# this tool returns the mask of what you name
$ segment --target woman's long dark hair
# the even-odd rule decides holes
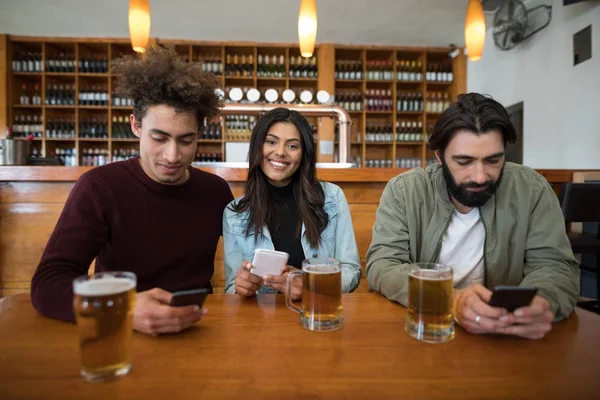
[[[263,146],[267,134],[272,125],[279,123],[290,123],[294,125],[300,134],[302,152],[300,164],[292,177],[293,192],[297,202],[301,219],[304,222],[309,243],[316,248],[320,240],[320,235],[328,223],[328,215],[323,209],[325,197],[323,190],[316,178],[316,151],[311,127],[307,120],[298,112],[284,108],[276,108],[267,113],[258,120],[251,135],[249,151],[249,170],[243,198],[231,209],[236,212],[243,212],[248,211],[249,215],[246,233],[254,230],[255,240],[263,228],[271,223],[277,227],[282,220],[284,214],[287,210],[283,204],[275,199],[266,176],[261,168],[263,156]]]

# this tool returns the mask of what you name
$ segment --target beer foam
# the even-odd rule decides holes
[[[450,272],[428,271],[415,271],[413,272],[409,272],[409,276],[410,276],[416,279],[430,281],[439,281],[452,280],[452,276]]]
[[[309,265],[303,266],[302,270],[305,272],[315,274],[332,274],[341,271],[339,267],[331,265],[321,265],[315,264],[317,265]]]
[[[116,277],[112,278],[94,279],[78,282],[74,286],[74,292],[76,295],[85,296],[113,295],[125,292],[135,288],[136,284],[132,279]]]

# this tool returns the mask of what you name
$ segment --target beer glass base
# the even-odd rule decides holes
[[[453,325],[447,328],[443,329],[436,328],[435,330],[429,329],[425,329],[424,324],[417,323],[407,320],[405,326],[405,332],[411,337],[418,340],[428,343],[445,343],[450,341],[454,339],[455,335],[455,329]]]
[[[93,383],[98,382],[102,382],[110,380],[117,379],[124,376],[128,374],[131,369],[131,365],[127,365],[123,367],[106,373],[93,373],[85,370],[81,370],[80,372],[85,381]]]
[[[343,316],[335,319],[331,319],[324,321],[319,321],[314,319],[306,318],[305,316],[301,316],[300,323],[302,327],[308,330],[318,332],[323,332],[339,330],[343,327]]]

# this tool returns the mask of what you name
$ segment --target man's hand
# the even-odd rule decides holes
[[[264,276],[263,281],[263,285],[274,288],[275,289],[282,293],[286,293],[287,289],[287,281],[289,272],[294,271],[299,271],[299,269],[289,265],[287,265],[281,268],[281,275],[268,275]],[[292,285],[290,293],[291,300],[297,300],[301,298],[302,294],[303,283],[301,276],[296,276],[292,281]]]
[[[515,320],[515,316],[509,313],[503,308],[492,307],[488,305],[492,292],[479,284],[474,284],[466,288],[454,291],[453,307],[454,315],[459,324],[469,332],[477,334],[496,333],[512,325]]]
[[[243,296],[250,297],[256,294],[256,292],[262,284],[262,279],[255,275],[250,272],[250,269],[253,268],[252,264],[247,261],[242,261],[242,267],[236,272],[235,287],[235,293]]]
[[[530,339],[542,339],[551,329],[554,316],[550,309],[550,305],[547,300],[539,296],[535,296],[530,306],[519,308],[514,311],[514,324],[510,326],[498,329],[497,332],[507,334],[514,335]]]
[[[172,299],[172,294],[159,288],[155,288],[144,292],[137,293],[133,321],[134,319],[134,329],[140,332],[153,335],[155,336],[162,333],[170,333],[182,331],[192,326],[200,320],[206,313],[206,309],[201,309],[196,305],[177,307],[172,307],[168,305]]]

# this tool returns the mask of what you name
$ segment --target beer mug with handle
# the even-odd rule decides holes
[[[286,299],[287,306],[292,310],[300,314],[300,322],[303,328],[313,331],[333,331],[343,327],[343,316],[341,296],[342,292],[342,283],[341,264],[338,260],[331,258],[312,258],[303,261],[301,271],[293,271],[288,274],[287,282]],[[298,279],[301,275],[303,282],[301,307],[297,307],[291,300],[290,293],[293,279]]]
[[[73,304],[79,336],[81,360],[81,374],[87,382],[93,382],[102,381],[127,374],[131,367],[131,346],[133,330],[133,314],[136,296],[136,275],[130,272],[103,272],[84,276],[75,279],[73,283],[74,297]]]

